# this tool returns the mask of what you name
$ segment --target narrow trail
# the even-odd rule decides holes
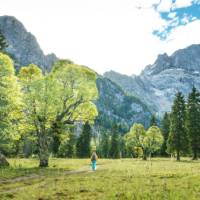
[[[55,177],[49,177],[44,175],[32,174],[28,176],[26,176],[18,177],[13,179],[3,180],[0,181],[0,186],[6,184],[6,186],[9,186],[9,184],[20,183],[21,181],[24,186],[15,186],[15,188],[10,189],[6,188],[2,188],[1,192],[0,190],[0,196],[1,194],[12,193],[17,192],[25,189],[29,187],[34,188],[36,188],[46,186],[52,184],[53,180],[54,182]],[[89,166],[85,166],[77,170],[73,170],[65,171],[57,175],[59,181],[60,176],[61,177],[76,174],[80,174],[89,173],[93,171],[87,167]],[[32,183],[30,182],[22,182],[23,181],[29,181],[27,180],[32,180],[32,181],[36,180],[37,181]],[[48,179],[48,183],[47,181]]]

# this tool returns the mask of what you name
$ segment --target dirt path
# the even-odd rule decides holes
[[[19,183],[23,181],[32,180],[37,179],[35,180],[39,179],[39,181],[34,183],[31,183],[31,182],[26,185],[21,186],[17,186],[17,187],[11,189],[7,189],[0,191],[0,195],[2,194],[18,192],[18,191],[23,190],[30,186],[35,188],[40,187],[47,186],[45,185],[52,183],[50,182],[46,182],[46,180],[45,178],[51,179],[44,175],[32,174],[28,176],[18,177],[13,179],[5,180],[0,181],[0,185],[3,184],[10,184]],[[93,172],[85,166],[77,170],[72,170],[63,172],[58,175],[58,177],[59,177],[76,174],[86,173]],[[53,177],[52,180],[54,179]],[[23,182],[22,184],[24,184]]]

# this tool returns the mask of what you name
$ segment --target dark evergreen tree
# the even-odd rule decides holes
[[[54,156],[57,156],[58,155],[58,151],[61,143],[60,139],[60,135],[56,134],[54,134],[52,138],[52,152]]]
[[[160,152],[162,156],[166,156],[168,155],[166,151],[167,151],[167,140],[169,135],[170,129],[170,115],[166,112],[164,115],[164,116],[161,122],[161,131],[163,135],[164,140],[163,144],[161,148],[161,151]]]
[[[6,40],[3,34],[2,33],[1,29],[0,32],[0,53],[2,51],[7,47],[8,47]]]
[[[108,158],[109,156],[110,142],[110,137],[108,133],[102,133],[102,135],[100,141],[100,153],[103,158]]]
[[[63,123],[57,122],[52,125],[53,129],[52,139],[51,146],[51,150],[54,156],[58,156],[59,146],[60,148],[61,142],[61,133],[62,135],[65,131],[66,127],[65,127],[61,124]]]
[[[157,121],[155,115],[152,115],[150,121],[150,127],[153,126],[157,126]]]
[[[91,132],[91,128],[89,122],[86,122],[83,127],[83,130],[78,139],[76,147],[77,152],[77,156],[81,158],[86,158],[90,157],[90,144],[92,135]]]
[[[187,124],[187,129],[190,140],[191,147],[193,154],[193,158],[194,160],[198,159],[198,153],[200,146],[200,95],[198,91],[197,91],[195,87],[193,87],[191,92],[188,97],[187,108],[187,121],[186,126]]]
[[[76,138],[74,134],[73,133],[69,133],[69,140],[67,144],[66,155],[68,158],[73,158],[75,154],[75,146]]]
[[[184,97],[181,92],[178,92],[176,95],[172,108],[172,111],[170,117],[170,132],[168,140],[168,151],[171,152],[176,152],[176,158],[179,162],[180,158],[180,153],[183,152],[187,152],[188,150],[188,144],[189,142],[187,133],[185,125],[186,121],[186,111]]]
[[[115,123],[112,128],[112,129],[111,143],[110,150],[109,154],[111,158],[119,158],[120,156],[120,147],[119,136],[119,132],[118,127]]]

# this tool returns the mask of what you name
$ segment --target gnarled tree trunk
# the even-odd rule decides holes
[[[48,142],[48,138],[47,133],[45,127],[46,126],[42,124],[40,128],[40,132],[39,130],[38,135],[39,151],[39,158],[40,162],[39,166],[42,167],[48,167],[49,155]]]
[[[40,134],[39,137],[39,158],[40,162],[39,166],[42,167],[48,167],[49,154],[48,147],[48,141],[47,141],[48,139],[45,134]]]

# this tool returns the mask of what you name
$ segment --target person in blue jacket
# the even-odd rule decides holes
[[[92,153],[91,159],[92,165],[92,170],[95,171],[96,169],[96,165],[98,157],[95,151]]]

